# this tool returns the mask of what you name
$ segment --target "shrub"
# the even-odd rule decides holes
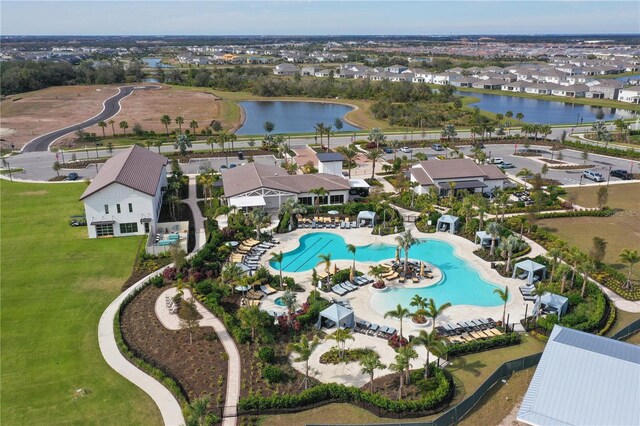
[[[333,284],[338,284],[349,280],[350,276],[350,268],[347,268],[340,270],[335,274],[332,276],[332,280]],[[355,276],[359,276],[363,274],[362,273],[356,270],[355,272]]]
[[[521,335],[518,333],[510,333],[508,334],[503,334],[489,339],[472,341],[458,344],[453,344],[447,347],[447,355],[450,357],[454,357],[466,354],[478,352],[500,347],[505,347],[521,343]]]
[[[270,383],[283,383],[289,381],[289,375],[285,371],[280,368],[273,365],[266,365],[262,371],[263,378],[267,380]]]
[[[344,356],[340,358],[340,350],[336,347],[331,348],[331,349],[320,356],[320,363],[325,364],[336,364],[354,362],[359,361],[363,357],[368,354],[375,353],[375,351],[371,349],[367,348],[363,348],[347,349],[344,352]]]
[[[159,288],[163,287],[165,283],[164,280],[163,276],[159,275],[154,277],[149,280],[151,284],[158,288]]]
[[[262,361],[266,363],[272,364],[275,360],[275,352],[273,348],[268,346],[264,346],[259,349],[257,353],[257,357]]]

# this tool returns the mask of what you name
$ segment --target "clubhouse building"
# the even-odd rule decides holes
[[[410,181],[418,184],[413,190],[418,194],[428,194],[431,188],[435,188],[440,195],[447,195],[452,189],[456,192],[464,190],[474,193],[490,192],[495,188],[502,189],[508,180],[507,176],[497,167],[493,165],[484,165],[476,164],[472,159],[453,159],[449,160],[442,160],[422,161],[413,166],[410,170]]]

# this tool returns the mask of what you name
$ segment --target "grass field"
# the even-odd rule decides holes
[[[619,210],[611,217],[589,217],[545,219],[540,221],[540,225],[588,253],[592,247],[592,238],[598,236],[605,239],[608,243],[606,252],[605,261],[624,273],[628,273],[627,267],[619,261],[618,255],[623,248],[640,249],[640,183],[610,185],[608,205],[612,208]],[[576,204],[587,207],[595,207],[597,203],[597,197],[598,185],[578,188],[567,188],[568,192],[576,195]],[[640,280],[640,267],[635,267],[633,275],[635,280]]]
[[[121,285],[130,273],[139,239],[135,238],[88,240],[85,227],[73,228],[68,225],[68,216],[82,213],[83,207],[78,198],[86,186],[82,184],[29,184],[0,181],[1,210],[0,216],[1,282],[1,400],[0,416],[3,424],[161,424],[158,410],[148,396],[109,367],[103,359],[98,347],[97,328],[99,318],[105,308],[119,293]]]

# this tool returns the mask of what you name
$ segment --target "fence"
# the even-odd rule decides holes
[[[626,326],[611,336],[612,338],[617,340],[621,340],[640,330],[640,319],[639,319]]]

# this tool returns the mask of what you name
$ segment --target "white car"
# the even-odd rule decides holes
[[[586,170],[584,171],[583,172],[583,176],[586,178],[591,180],[595,182],[601,182],[605,181],[604,177],[599,173],[587,170]]]
[[[411,148],[405,146],[400,149],[403,153],[410,153],[412,152]]]
[[[503,158],[499,157],[496,157],[491,160],[492,164],[500,164],[504,163],[504,162]]]

